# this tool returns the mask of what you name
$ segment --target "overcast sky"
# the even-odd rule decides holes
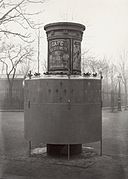
[[[49,0],[48,3],[45,3],[44,8],[45,10],[42,17],[43,19],[44,24],[60,21],[65,21],[78,22],[83,24],[86,26],[86,30],[84,33],[83,41],[82,45],[86,48],[91,50],[95,55],[100,57],[104,56],[111,57],[115,60],[117,59],[120,54],[122,50],[128,50],[128,0]]]

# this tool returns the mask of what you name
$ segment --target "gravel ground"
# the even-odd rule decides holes
[[[71,158],[68,162],[67,158],[60,159],[56,158],[52,158],[48,156],[44,153],[40,155],[32,155],[32,157],[28,157],[28,144],[26,140],[25,142],[24,135],[23,112],[0,112],[0,128],[1,126],[0,135],[0,175],[1,179],[11,178],[15,179],[43,179],[47,178],[56,179],[69,179],[67,178],[75,179],[73,178],[80,179],[128,179],[128,141],[127,137],[128,131],[128,127],[127,123],[128,113],[127,111],[118,113],[111,113],[107,111],[103,111],[103,155],[102,157],[98,155],[99,149],[99,143],[88,144],[82,146],[90,146],[94,148],[94,150],[85,148],[83,148],[83,154],[75,158]],[[32,147],[36,147],[36,143],[35,145]],[[43,147],[45,145],[40,145]]]

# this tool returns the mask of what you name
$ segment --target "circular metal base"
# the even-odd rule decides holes
[[[81,153],[82,151],[82,144],[69,144],[71,145],[66,144],[68,145],[64,144],[59,145],[57,144],[47,144],[47,154],[53,156],[57,156],[61,157],[59,156],[64,156],[68,155],[68,147],[69,145],[69,150],[70,156],[75,155],[77,155]]]

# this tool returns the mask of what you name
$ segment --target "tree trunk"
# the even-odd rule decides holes
[[[114,92],[115,91],[111,90],[111,110],[113,113],[114,109]]]
[[[114,84],[113,73],[113,69],[112,67],[111,78],[111,110],[113,113],[114,109]]]
[[[127,110],[127,83],[125,83],[125,110]]]
[[[12,97],[13,99],[12,93],[13,83],[11,82],[9,82],[9,87],[8,96],[9,102],[8,107],[11,108],[12,106]]]

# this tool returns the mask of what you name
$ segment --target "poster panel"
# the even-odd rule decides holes
[[[78,40],[73,40],[73,70],[81,71],[81,42]]]
[[[54,40],[49,40],[49,48],[48,46],[49,52],[49,70],[53,71],[56,70],[67,70],[69,69],[70,61],[70,40],[68,39],[56,39]]]

